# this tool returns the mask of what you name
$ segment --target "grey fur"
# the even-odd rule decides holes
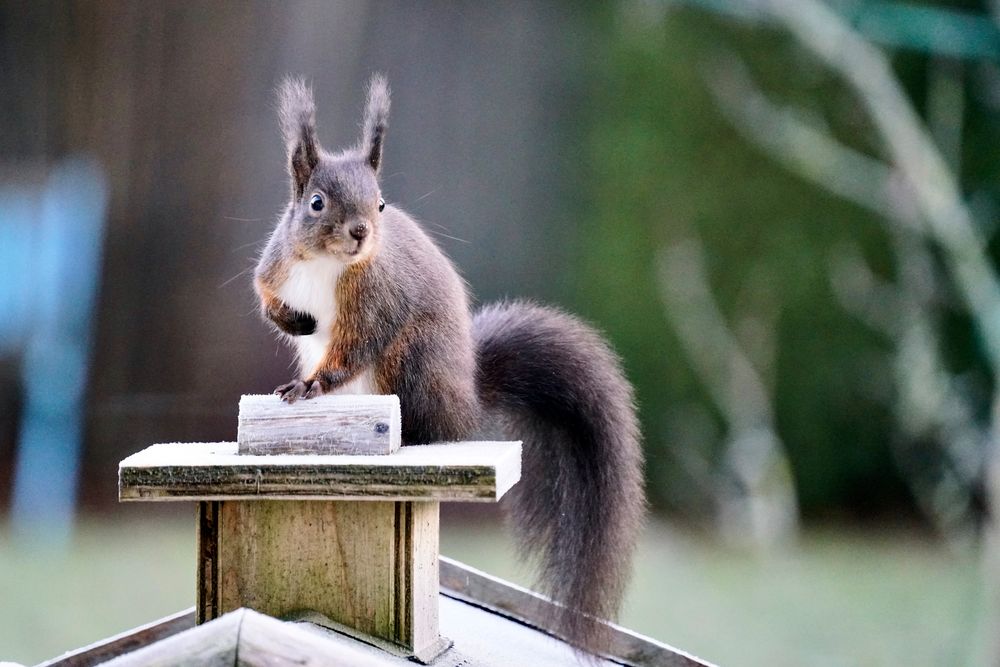
[[[388,124],[388,117],[390,106],[390,93],[386,79],[382,74],[376,73],[370,79],[363,121],[363,129],[361,151],[368,154],[368,161],[377,174],[380,170],[383,144]]]
[[[318,158],[300,192],[293,197],[264,250],[255,277],[264,315],[289,337],[316,325],[309,313],[297,313],[273,298],[292,261],[322,253],[342,253],[354,247],[343,232],[353,221],[362,220],[371,230],[335,286],[338,306],[330,357],[337,365],[279,388],[289,401],[334,389],[371,368],[378,392],[399,394],[406,444],[465,439],[486,433],[524,441],[522,476],[509,501],[511,524],[526,553],[538,557],[542,589],[568,608],[559,621],[562,632],[577,646],[594,648],[600,643],[599,628],[589,617],[614,618],[619,608],[645,504],[642,483],[642,453],[631,388],[614,354],[597,332],[570,315],[523,301],[487,306],[471,317],[465,285],[450,262],[414,220],[392,205],[379,214],[377,177],[389,103],[385,80],[377,76],[370,85],[361,145],[335,155],[318,150]],[[316,132],[306,119],[313,119],[312,98],[297,85],[282,88],[282,126],[294,128],[293,141]],[[318,191],[330,204],[321,214],[310,213],[305,204]]]
[[[645,510],[640,437],[631,388],[622,371],[618,359],[600,335],[579,320],[556,309],[518,301],[486,306],[475,315],[472,328],[478,356],[478,386],[485,413],[483,428],[486,432],[524,441],[522,478],[508,499],[512,529],[527,552],[538,555],[542,589],[570,610],[558,621],[564,633],[581,646],[599,645],[600,627],[588,617],[615,619],[627,583],[632,554]]]
[[[294,197],[300,196],[319,158],[320,147],[316,137],[315,105],[312,88],[301,78],[290,77],[285,79],[279,87],[278,94],[279,109],[278,114],[282,135],[286,145]]]

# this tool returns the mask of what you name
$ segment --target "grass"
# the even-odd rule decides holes
[[[764,557],[729,550],[655,522],[644,536],[622,620],[627,626],[725,666],[801,666],[978,665],[980,642],[978,610],[983,606],[977,554],[952,553],[904,532],[862,533],[815,531],[806,534],[797,548],[781,555]],[[15,540],[0,529],[0,659],[30,664],[193,605],[194,580],[194,533],[191,520],[159,520],[145,523],[84,520],[69,550],[59,551]],[[446,523],[442,540],[443,553],[518,583],[531,583],[527,572],[517,564],[510,544],[494,525]]]

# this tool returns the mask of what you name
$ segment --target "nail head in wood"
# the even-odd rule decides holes
[[[399,449],[401,442],[401,422],[399,401],[396,395],[333,395],[287,403],[274,395],[243,395],[240,400],[237,438],[239,454],[260,455],[283,454],[390,454]]]

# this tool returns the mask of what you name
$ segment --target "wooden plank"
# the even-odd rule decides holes
[[[378,653],[345,637],[311,632],[295,623],[287,623],[247,609],[239,637],[238,652],[239,665],[277,667],[326,667],[330,665],[349,665],[353,667],[387,667],[398,666],[402,661],[391,655]]]
[[[191,608],[138,627],[73,651],[48,661],[41,663],[36,667],[87,667],[101,663],[116,657],[154,643],[194,627],[195,623],[195,609]]]
[[[399,664],[399,660],[392,657],[378,655],[348,639],[331,636],[325,637],[308,631],[294,623],[286,623],[248,609],[238,609],[204,625],[188,629],[156,643],[122,654],[103,664],[113,667],[174,667],[178,665],[197,665],[201,667],[232,667],[239,665],[250,667],[324,667],[328,665],[350,665],[358,667],[386,667]]]
[[[397,537],[397,544],[401,546],[397,560],[407,563],[400,571],[406,573],[411,581],[401,583],[409,592],[405,605],[408,618],[403,628],[415,656],[427,664],[449,644],[441,639],[439,628],[439,510],[438,503],[397,503],[397,507],[406,510],[406,520],[398,520],[397,525],[406,527],[406,535]]]
[[[490,575],[444,556],[439,556],[441,594],[466,602],[525,624],[564,640],[556,631],[552,621],[559,616],[560,606],[545,596]],[[610,622],[600,621],[605,630],[604,637],[606,645],[598,654],[617,663],[638,667],[714,667],[712,664],[683,651]]]
[[[274,395],[243,395],[239,404],[238,431],[238,453],[255,455],[282,454],[389,454],[399,449],[401,442],[400,404],[397,395],[328,395],[289,404]]]
[[[178,665],[197,665],[205,667],[232,667],[237,664],[237,645],[243,618],[247,610],[240,610],[209,623],[200,625],[117,657],[102,664],[108,667],[172,667]]]
[[[578,667],[621,667],[619,663],[587,654],[576,654],[572,646],[543,631],[465,601],[442,595],[440,599],[441,631],[454,640],[454,651],[447,653],[434,663],[434,667],[466,667],[470,665],[553,666]],[[457,654],[468,660],[451,661],[447,659]]]
[[[215,531],[199,533],[198,554],[213,553],[219,565],[218,577],[199,578],[197,609],[204,610],[207,619],[244,606],[280,618],[310,610],[355,630],[405,647],[411,654],[424,655],[439,649],[437,601],[438,591],[438,503],[326,501],[247,502],[221,501]]]
[[[384,637],[391,634],[395,614],[393,589],[395,503],[378,502],[368,503],[294,501],[282,502],[228,502],[220,503],[219,556],[221,570],[218,585],[219,614],[242,607],[279,617],[303,610],[312,610],[366,633]]]
[[[119,467],[119,499],[124,501],[224,500],[241,498],[466,501],[494,502],[500,499],[520,477],[520,442],[466,442],[402,447],[392,455],[293,455],[259,456],[237,454],[237,443],[179,443],[154,445],[123,460]]]
[[[37,667],[89,667],[100,664],[118,667],[163,667],[179,665],[246,665],[316,667],[334,664],[356,667],[388,667],[401,664],[395,654],[382,654],[354,640],[318,629],[313,631],[305,624],[284,622],[247,609],[236,610],[212,622],[195,628],[194,620],[195,612],[192,608],[41,664]]]

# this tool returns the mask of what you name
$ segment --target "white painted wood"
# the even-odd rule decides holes
[[[237,664],[237,645],[243,618],[247,611],[241,609],[209,623],[195,627],[117,657],[101,664],[113,667],[170,667],[182,664],[209,667],[228,667]]]
[[[193,628],[125,654],[103,664],[118,667],[174,667],[178,665],[197,665],[203,667],[231,667],[235,665],[281,667],[324,667],[328,665],[350,665],[354,667],[383,667],[399,664],[399,659],[371,652],[352,641],[320,636],[294,623],[286,623],[249,609],[239,609],[210,622]],[[79,665],[96,663],[82,661]]]
[[[561,605],[538,593],[496,577],[444,556],[439,556],[440,568],[440,587],[442,597],[463,601],[496,615],[511,619],[524,626],[537,629],[549,635],[568,641],[559,631],[556,621],[562,609]],[[595,618],[602,631],[603,644],[595,653],[609,659],[616,665],[671,667],[714,667],[716,666],[681,650],[608,621]],[[443,614],[441,624],[447,634],[459,641],[478,634],[466,609],[458,620],[448,613]],[[519,649],[523,654],[538,658],[542,652],[539,647],[528,647],[528,635],[522,635]],[[494,656],[499,660],[513,665],[521,661],[511,656]],[[440,611],[451,611],[455,608],[444,604]],[[461,622],[462,628],[455,627],[456,619]],[[595,657],[591,664],[599,664]],[[463,648],[469,646],[463,642]]]
[[[243,395],[239,404],[238,430],[237,441],[239,454],[389,454],[399,449],[401,442],[401,423],[399,399],[394,395],[329,395],[287,404],[275,395]]]
[[[240,665],[279,667],[327,667],[332,666],[369,667],[387,667],[398,666],[401,661],[390,656],[370,652],[363,646],[346,639],[336,638],[330,639],[309,631],[298,624],[283,622],[248,609],[243,619],[237,650]]]
[[[272,499],[300,499],[415,500],[496,502],[520,479],[521,442],[465,442],[402,447],[391,455],[320,455],[288,454],[268,456],[242,455],[237,453],[237,443],[178,443],[153,445],[123,460],[119,467],[119,500],[176,501],[267,498]]]

